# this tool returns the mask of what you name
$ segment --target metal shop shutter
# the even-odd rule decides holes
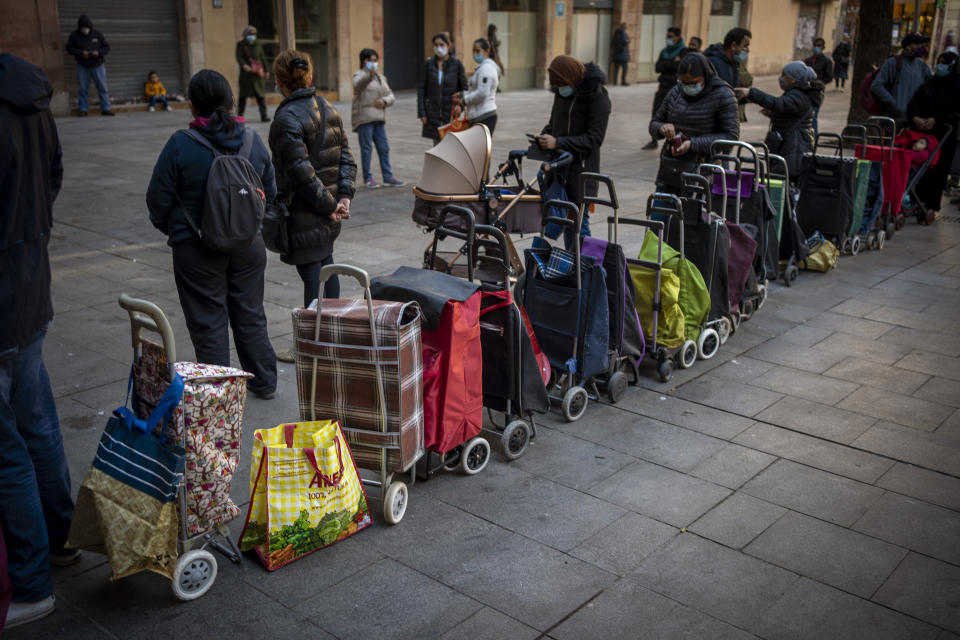
[[[66,52],[65,46],[70,33],[76,29],[79,16],[86,13],[93,23],[94,28],[102,32],[111,47],[111,52],[106,57],[107,81],[112,103],[126,102],[143,97],[143,87],[147,73],[152,70],[157,72],[169,95],[183,92],[179,23],[176,0],[58,0],[60,31],[64,49],[65,71],[71,97],[75,99],[77,92],[76,60]],[[91,83],[91,95],[97,94]]]

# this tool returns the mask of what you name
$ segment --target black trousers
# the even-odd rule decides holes
[[[242,96],[237,101],[237,116],[243,116],[248,98],[249,97],[253,97],[256,99],[259,109],[261,120],[267,120],[267,108],[265,98],[264,96]]]
[[[259,236],[247,250],[232,254],[213,251],[200,242],[190,242],[172,247],[174,272],[179,297],[197,360],[202,363],[230,366],[229,326],[233,328],[234,342],[242,368],[256,376],[247,383],[252,392],[267,393],[275,391],[277,383],[277,366],[276,355],[268,337],[267,324],[263,303],[266,254],[263,240]]]
[[[628,68],[628,62],[612,62],[613,67],[612,82],[614,85],[618,84],[617,78],[618,76],[618,71],[622,74],[619,83],[622,84],[627,84],[626,80]]]
[[[313,300],[317,298],[320,286],[319,273],[323,266],[335,263],[332,254],[318,262],[302,264],[296,266],[298,272],[304,284],[304,308],[308,307]],[[338,276],[334,275],[327,280],[324,284],[323,297],[328,299],[332,298],[335,299],[340,297],[340,286]]]
[[[476,124],[482,124],[486,125],[489,130],[490,134],[493,135],[496,126],[497,120],[497,111],[492,112],[492,113],[485,115],[480,118],[476,120],[470,121],[471,125]]]

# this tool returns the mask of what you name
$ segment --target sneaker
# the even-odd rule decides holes
[[[149,112],[155,112],[155,108],[154,106],[150,106],[148,109]]]
[[[282,362],[291,363],[295,363],[295,356],[292,350],[288,349],[286,350],[277,351],[276,356],[278,361]]]
[[[117,115],[113,112],[109,110],[105,111],[102,111],[101,114],[103,116],[113,116]]]
[[[80,111],[77,113],[77,117],[84,117],[88,116],[88,112],[86,111]]]
[[[373,179],[369,179],[364,181],[364,186],[368,187],[369,188],[380,188],[378,187],[382,186]]]
[[[166,111],[172,111],[172,107],[168,105],[165,108]]]
[[[5,621],[5,628],[8,629],[39,620],[53,613],[55,609],[55,596],[52,595],[39,601],[30,603],[24,602],[14,602],[10,604]]]
[[[58,551],[51,550],[49,557],[50,564],[61,567],[71,566],[77,563],[81,560],[81,551],[77,549],[69,549],[63,548]]]
[[[643,150],[648,150],[657,149],[659,145],[658,141],[652,140],[642,147]]]
[[[390,187],[398,187],[405,186],[407,183],[392,176],[383,180],[383,185]]]

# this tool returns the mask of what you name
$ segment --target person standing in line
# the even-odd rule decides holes
[[[436,145],[441,140],[437,128],[450,121],[455,101],[454,96],[468,88],[464,68],[461,62],[451,54],[449,37],[442,32],[436,34],[433,39],[434,55],[426,61],[423,81],[418,87],[418,116],[422,124],[422,137],[431,138]]]
[[[612,77],[612,84],[617,85],[618,70],[620,74],[620,83],[623,87],[628,85],[626,78],[628,70],[628,66],[630,58],[629,47],[630,38],[627,32],[627,22],[622,22],[614,33],[611,43],[613,72]]]
[[[881,106],[884,115],[891,117],[902,127],[907,121],[907,108],[916,91],[932,76],[931,70],[919,54],[929,38],[923,35],[910,33],[901,40],[901,55],[889,57],[880,67],[870,88],[875,99]]]
[[[659,73],[658,80],[659,86],[654,98],[652,113],[656,113],[665,96],[676,85],[679,63],[688,50],[681,35],[680,27],[673,26],[667,30],[666,45],[661,51],[654,69]],[[650,142],[643,146],[644,151],[658,148],[658,142],[655,138],[651,138]]]
[[[833,53],[834,70],[835,72],[834,78],[836,85],[836,89],[842,91],[845,87],[845,82],[848,77],[848,73],[852,52],[849,34],[844,34],[841,42],[834,48]]]
[[[713,65],[717,76],[732,88],[742,86],[739,75],[740,64],[746,61],[748,57],[752,34],[749,30],[737,27],[727,32],[722,43],[714,43],[703,53],[707,60]]]
[[[53,317],[48,246],[53,220],[53,204],[61,186],[63,174],[62,155],[56,125],[49,107],[54,89],[41,69],[11,54],[0,54],[0,140],[6,141],[0,157],[0,229],[0,527],[4,532],[13,600],[0,624],[8,629],[43,618],[56,609],[50,565],[69,565],[80,561],[80,551],[64,549],[74,510],[68,465],[50,379],[41,356],[44,339]]]
[[[278,200],[288,208],[290,215],[290,249],[280,257],[284,263],[295,265],[303,283],[303,303],[306,308],[320,293],[319,273],[323,266],[334,263],[333,246],[341,231],[342,221],[349,219],[351,203],[355,193],[356,167],[339,113],[313,88],[314,74],[312,61],[308,53],[287,49],[274,60],[274,71],[283,100],[276,111],[269,138],[278,185]],[[323,298],[340,298],[339,278],[331,277],[323,286]],[[295,357],[289,350],[278,353],[280,361],[293,362]]]
[[[241,70],[238,83],[239,89],[239,94],[237,102],[237,116],[243,116],[248,98],[255,98],[259,108],[261,122],[270,122],[267,112],[265,97],[265,79],[270,76],[267,66],[266,58],[261,44],[257,42],[257,29],[251,25],[247,25],[243,30],[241,39],[236,46],[235,56]]]
[[[491,46],[486,39],[480,38],[473,43],[473,59],[478,65],[468,82],[468,89],[458,94],[456,101],[465,106],[467,120],[472,124],[483,124],[487,126],[492,136],[497,122],[497,108],[495,96],[499,81],[499,70],[495,62],[490,56]]]
[[[114,116],[111,107],[107,85],[105,61],[104,57],[110,52],[110,46],[101,32],[93,28],[93,23],[85,13],[78,18],[78,28],[70,34],[65,50],[76,58],[78,79],[78,117],[88,116],[88,100],[89,86],[92,80],[97,90],[100,102],[100,111],[102,116]]]
[[[365,187],[374,188],[381,186],[374,180],[371,168],[372,151],[375,144],[379,159],[382,176],[382,184],[391,187],[404,186],[406,183],[394,177],[389,158],[390,151],[385,128],[386,109],[394,104],[395,97],[384,76],[378,72],[379,57],[375,50],[367,48],[360,52],[360,69],[354,73],[352,80],[354,91],[352,107],[352,128],[357,132],[360,143],[363,176]]]
[[[832,60],[824,53],[825,41],[822,37],[816,37],[813,41],[812,55],[806,58],[803,62],[808,66],[813,69],[816,74],[818,80],[826,87],[833,79],[834,66]],[[818,134],[818,116],[821,104],[814,106],[812,127],[813,126],[814,135]]]
[[[194,119],[187,130],[176,131],[170,138],[158,158],[145,196],[151,223],[168,237],[178,295],[198,362],[230,367],[230,327],[241,366],[255,376],[247,385],[250,392],[261,399],[273,399],[277,383],[276,355],[269,339],[263,302],[266,253],[263,237],[258,233],[249,247],[235,252],[221,252],[208,247],[200,237],[208,173],[217,153],[227,155],[244,154],[260,178],[263,194],[240,192],[250,198],[262,197],[269,205],[276,196],[276,183],[268,149],[256,132],[245,126],[242,118],[230,115],[234,105],[232,89],[225,77],[215,71],[204,69],[195,74],[188,85],[188,97]]]

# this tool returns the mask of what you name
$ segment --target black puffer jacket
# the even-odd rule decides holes
[[[685,134],[691,141],[691,148],[681,159],[692,162],[697,162],[709,156],[711,143],[717,140],[737,140],[739,136],[739,117],[737,101],[731,88],[716,75],[709,73],[704,77],[705,87],[701,93],[693,98],[682,93],[680,84],[671,89],[650,122],[649,131],[652,137],[657,140],[663,138],[659,131],[664,124],[673,124],[676,131]],[[664,145],[665,152],[669,145]]]
[[[431,57],[426,61],[423,81],[418,87],[418,118],[426,117],[427,121],[422,128],[422,137],[434,139],[438,137],[437,127],[449,122],[453,104],[453,94],[469,89],[462,62],[451,55],[444,61],[442,86],[439,81],[439,67],[436,57]]]
[[[11,54],[0,54],[0,147],[4,150],[0,155],[0,283],[0,362],[12,353],[29,345],[52,319],[53,313],[50,290],[51,276],[47,247],[53,222],[52,213],[53,203],[61,187],[63,172],[57,129],[49,107],[53,88],[41,69]]]
[[[559,150],[572,152],[574,162],[563,169],[567,193],[571,201],[579,203],[582,197],[579,191],[579,175],[584,172],[600,172],[600,148],[604,140],[611,110],[611,103],[605,85],[607,76],[593,63],[587,63],[584,77],[571,97],[565,97],[555,94],[549,123],[543,128],[542,133],[556,137]],[[590,183],[587,195],[595,195],[597,186]]]
[[[754,88],[750,89],[747,99],[770,111],[770,130],[765,141],[770,148],[771,153],[781,155],[786,159],[791,177],[798,177],[803,154],[812,151],[814,138],[813,125],[813,110],[823,102],[824,84],[817,80],[796,84],[779,97],[774,96]]]
[[[340,234],[341,223],[329,220],[340,198],[353,198],[355,190],[356,167],[339,113],[322,97],[316,96],[313,87],[292,92],[278,107],[269,134],[269,145],[272,152],[278,191],[278,201],[286,204],[292,216],[291,253],[282,255],[282,261],[296,265],[318,262],[331,255],[335,238]]]

